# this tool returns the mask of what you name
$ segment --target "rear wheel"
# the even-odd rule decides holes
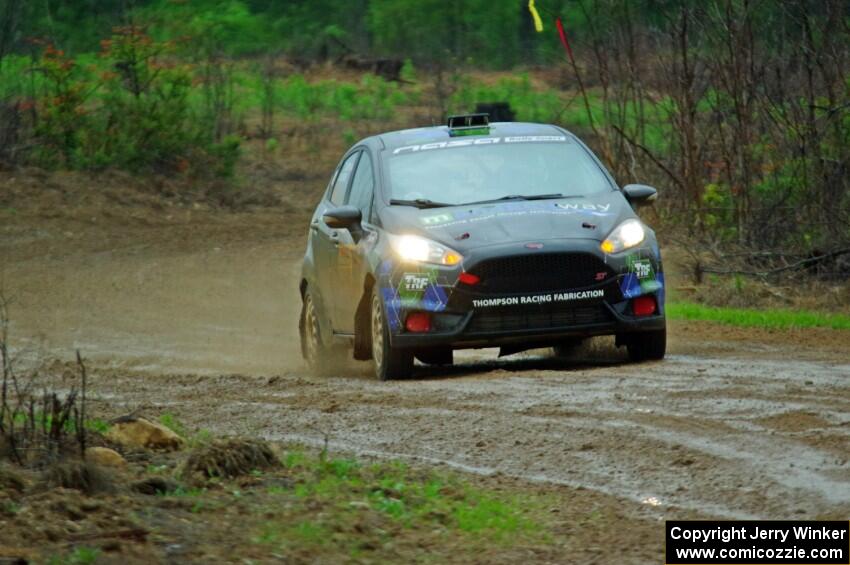
[[[302,355],[310,371],[317,375],[323,376],[328,374],[334,367],[334,361],[337,353],[323,343],[319,325],[319,316],[314,299],[310,290],[307,290],[304,295],[300,332]]]
[[[664,358],[666,351],[666,328],[663,329],[637,333],[629,335],[627,343],[626,343],[629,356],[632,361],[659,360]]]
[[[371,335],[372,357],[376,376],[381,380],[388,380],[406,378],[412,373],[413,363],[413,355],[410,351],[402,350],[392,347],[389,338],[389,330],[382,301],[380,297],[378,288],[374,288],[371,301],[370,331]]]

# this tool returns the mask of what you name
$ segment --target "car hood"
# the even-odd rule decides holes
[[[614,227],[627,218],[636,217],[631,207],[619,190],[586,197],[528,201],[520,200],[484,204],[425,209],[402,206],[393,206],[382,209],[381,219],[386,230],[396,234],[414,234],[423,236],[453,248],[462,253],[474,248],[508,243],[577,238],[602,241]]]

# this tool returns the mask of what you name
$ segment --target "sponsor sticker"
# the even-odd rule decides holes
[[[594,289],[585,291],[541,294],[521,296],[489,298],[485,299],[473,299],[473,308],[481,308],[542,304],[578,301],[599,298],[604,298],[604,289]]]
[[[627,271],[620,281],[621,292],[626,299],[658,291],[663,287],[663,279],[660,274],[656,273],[651,259],[636,254],[627,258]]]
[[[413,273],[404,273],[402,277],[402,287],[404,291],[411,292],[423,292],[431,282],[430,276]]]
[[[441,224],[452,221],[454,219],[452,215],[448,214],[436,214],[438,215],[427,216],[422,218],[421,220],[423,224],[430,225]]]
[[[393,150],[393,155],[397,155],[437,149],[443,149],[476,145],[489,145],[501,143],[524,143],[547,142],[567,142],[567,136],[514,136],[510,137],[499,137],[483,138],[471,140],[458,140],[434,142],[430,143],[400,147]]]
[[[497,204],[493,203],[451,213],[443,213],[427,216],[420,219],[426,229],[436,229],[453,226],[483,222],[494,219],[502,219],[537,215],[552,216],[592,215],[599,217],[611,216],[611,203],[597,204],[558,203],[554,205],[550,202],[510,202]]]
[[[610,208],[611,204],[583,204],[561,203],[556,203],[555,206],[561,209],[566,210],[576,210],[574,211],[583,210],[594,211],[607,212]]]
[[[651,261],[648,259],[637,259],[629,258],[629,266],[630,272],[633,272],[639,280],[642,280],[652,278],[654,275]]]

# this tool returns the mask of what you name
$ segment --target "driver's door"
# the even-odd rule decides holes
[[[356,310],[362,294],[367,266],[366,258],[367,246],[371,240],[368,236],[372,231],[370,224],[375,181],[372,159],[367,150],[362,150],[345,203],[360,209],[362,216],[362,232],[356,240],[348,230],[340,230],[339,245],[337,268],[338,289],[336,293],[335,312],[335,329],[344,333],[354,333]]]
[[[316,282],[318,286],[320,305],[323,314],[330,319],[332,330],[339,330],[338,321],[335,312],[339,287],[337,277],[341,239],[349,236],[347,230],[335,229],[328,226],[323,220],[323,215],[327,210],[335,208],[344,204],[353,173],[359,157],[359,151],[347,156],[340,165],[333,181],[326,195],[311,221],[311,234],[316,272]]]

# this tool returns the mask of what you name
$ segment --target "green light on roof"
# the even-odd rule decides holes
[[[469,128],[453,129],[449,131],[450,137],[456,137],[478,135],[487,135],[491,132],[489,127],[479,127],[477,128]]]

